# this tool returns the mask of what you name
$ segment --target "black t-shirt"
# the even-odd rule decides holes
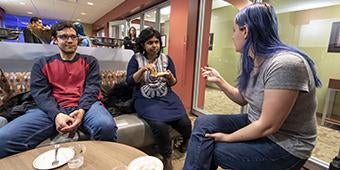
[[[133,40],[129,37],[125,37],[124,40],[124,44],[123,42],[124,46],[125,49],[130,49],[134,51],[135,53],[136,51],[136,44],[135,39]]]

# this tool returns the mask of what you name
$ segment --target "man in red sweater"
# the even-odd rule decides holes
[[[53,39],[59,48],[59,54],[36,59],[31,72],[31,94],[38,107],[29,110],[23,115],[12,121],[0,129],[0,158],[36,147],[40,143],[46,139],[61,133],[75,132],[78,128],[91,138],[95,140],[116,141],[117,136],[116,132],[117,128],[115,123],[111,115],[100,102],[101,95],[100,91],[101,79],[97,60],[92,56],[84,55],[76,53],[78,41],[77,33],[72,23],[63,21],[57,24],[52,27],[52,35]]]

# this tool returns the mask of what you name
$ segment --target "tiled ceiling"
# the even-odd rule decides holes
[[[6,13],[11,14],[25,16],[37,16],[43,18],[63,20],[80,21],[80,22],[92,24],[93,23],[100,18],[126,0],[0,0],[0,7],[4,9]]]

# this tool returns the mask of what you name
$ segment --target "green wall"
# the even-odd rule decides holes
[[[325,97],[329,78],[340,79],[340,53],[328,53],[327,51],[330,35],[332,23],[335,22],[340,21],[340,5],[328,7],[287,13],[278,14],[279,26],[279,33],[282,41],[288,44],[298,48],[305,52],[315,61],[318,73],[323,83],[323,87],[317,90],[318,105],[318,109],[317,111],[321,113],[323,110]],[[220,71],[221,75],[229,82],[235,85],[235,81],[239,70],[239,53],[235,52],[232,39],[232,28],[234,16],[237,12],[237,10],[229,5],[228,7],[219,8],[212,10],[212,16],[210,32],[214,34],[213,50],[209,52],[208,65],[213,67]],[[340,96],[337,94],[333,110],[333,113],[340,114]]]
[[[340,79],[340,53],[329,53],[327,52],[330,35],[332,24],[334,22],[340,21],[340,5],[328,7],[315,9],[289,13],[283,14],[278,14],[279,24],[279,32],[281,37],[283,41],[304,51],[313,59],[315,63],[320,77],[323,83],[323,87],[317,90],[318,106],[318,112],[322,113],[323,111],[326,92],[328,85],[329,78]],[[334,114],[339,114],[340,110],[339,99],[336,99],[333,110]]]

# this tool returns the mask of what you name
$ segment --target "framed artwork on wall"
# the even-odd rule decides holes
[[[208,50],[211,50],[209,51],[213,50],[214,34],[215,33],[210,33],[209,36],[209,45]]]
[[[161,36],[162,46],[163,48],[167,46],[167,35],[163,35]]]
[[[330,38],[328,46],[328,52],[340,52],[340,22],[334,22],[332,25],[331,31]]]

